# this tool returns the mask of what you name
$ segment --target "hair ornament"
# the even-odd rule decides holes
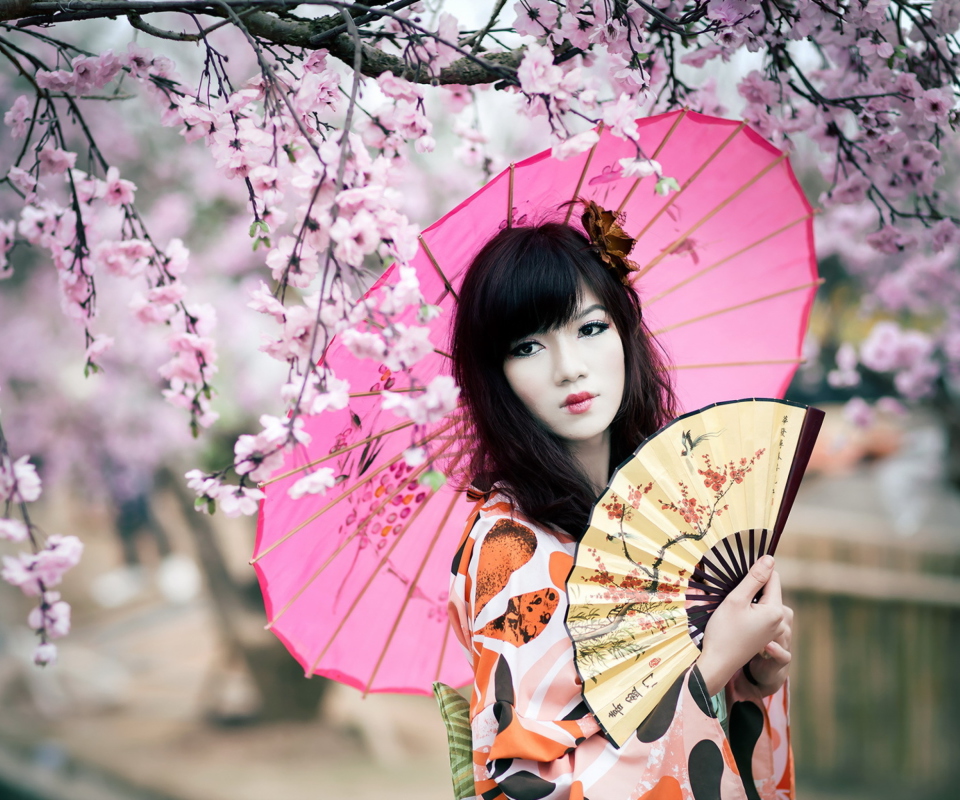
[[[634,238],[629,236],[623,229],[623,215],[601,208],[595,201],[579,198],[585,209],[581,217],[582,224],[591,243],[596,248],[601,259],[617,276],[624,285],[629,285],[629,274],[639,269],[638,265],[632,261],[628,257],[636,242]]]

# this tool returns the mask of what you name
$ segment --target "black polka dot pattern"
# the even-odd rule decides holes
[[[697,743],[690,752],[688,766],[691,788],[694,800],[721,800],[721,783],[724,767],[723,755],[719,747],[713,741],[704,739]]]

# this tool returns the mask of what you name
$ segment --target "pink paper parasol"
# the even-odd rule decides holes
[[[639,240],[630,257],[640,265],[633,286],[641,294],[645,319],[672,361],[681,411],[741,397],[782,397],[801,359],[801,346],[818,281],[812,234],[812,211],[783,153],[742,123],[681,111],[638,121],[640,146],[681,188],[663,197],[653,191],[654,180],[623,177],[619,159],[636,157],[635,145],[604,132],[592,150],[560,162],[545,151],[511,167],[423,232],[415,265],[426,301],[444,308],[431,336],[437,350],[414,367],[419,385],[450,371],[447,334],[462,273],[478,250],[502,227],[579,214],[568,202],[579,196],[625,214],[625,230]],[[446,621],[450,564],[473,503],[448,485],[434,491],[417,482],[432,467],[451,473],[461,468],[465,444],[456,436],[456,419],[445,419],[428,427],[432,460],[412,469],[401,454],[411,443],[413,424],[381,409],[380,391],[409,387],[409,377],[353,355],[336,339],[325,354],[325,363],[354,389],[348,408],[305,419],[312,444],[289,455],[283,468],[266,484],[253,562],[265,597],[268,624],[310,674],[320,674],[370,692],[430,693],[432,681],[464,686],[473,676]],[[290,499],[287,489],[312,466],[331,466],[343,479],[325,495]],[[397,321],[416,325],[416,309],[410,307]],[[395,279],[392,266],[370,292]]]

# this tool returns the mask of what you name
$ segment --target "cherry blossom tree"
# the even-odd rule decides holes
[[[417,170],[429,173],[452,152],[467,174],[480,179],[505,157],[483,129],[490,108],[512,115],[517,131],[547,132],[556,158],[568,158],[593,146],[599,123],[637,147],[623,170],[656,177],[658,191],[678,188],[639,145],[634,119],[682,106],[723,114],[713,68],[755,53],[757,67],[737,79],[738,113],[771,142],[811,160],[822,177],[822,251],[839,255],[863,288],[864,306],[877,322],[864,341],[839,347],[830,383],[855,388],[865,373],[886,375],[904,398],[949,397],[960,374],[960,220],[946,167],[954,155],[960,0],[527,0],[490,2],[477,22],[464,22],[474,11],[437,0],[358,3],[287,0],[0,0],[0,53],[10,102],[4,110],[0,276],[21,287],[36,272],[55,277],[61,309],[83,348],[78,367],[97,381],[118,341],[158,334],[166,353],[158,369],[162,395],[197,437],[215,424],[218,358],[231,331],[217,330],[217,313],[194,294],[207,275],[220,269],[216,255],[192,256],[179,237],[158,232],[141,207],[138,184],[103,140],[101,109],[144,97],[157,123],[181,134],[183,152],[198,153],[245,198],[247,245],[262,270],[239,310],[264,317],[271,332],[260,350],[284,369],[273,408],[265,404],[259,430],[236,439],[233,462],[214,472],[192,470],[186,475],[201,511],[254,514],[262,494],[255,486],[281,463],[284,450],[306,441],[302,416],[345,408],[352,387],[317,361],[336,334],[354,354],[406,372],[434,348],[425,324],[439,311],[425,303],[411,267],[418,233],[399,185]],[[69,607],[53,589],[83,548],[74,536],[39,536],[27,508],[40,494],[40,479],[28,453],[14,452],[0,430],[0,536],[30,548],[4,558],[3,578],[40,601],[28,624],[39,633],[38,663],[53,660],[52,640],[69,629]],[[419,466],[431,455],[418,430],[455,409],[458,389],[442,376],[408,393],[384,391],[382,406],[413,421],[407,463]],[[292,495],[324,493],[332,487],[332,471],[320,467],[293,485]],[[121,47],[87,49],[84,36],[90,25],[108,26]],[[361,300],[370,277],[395,262],[398,280]],[[107,312],[112,284],[136,287],[125,307]],[[404,326],[395,317],[418,306],[420,325]],[[447,125],[457,145],[438,149],[436,136]],[[428,470],[421,480],[436,483],[443,476]]]

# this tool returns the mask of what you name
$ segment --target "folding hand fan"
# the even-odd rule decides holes
[[[610,738],[621,747],[683,671],[696,660],[705,627],[713,611],[761,555],[774,553],[824,416],[820,410],[778,400],[750,399],[712,405],[680,417],[646,440],[615,473],[593,511],[588,529],[579,544],[567,587],[569,602],[567,620],[586,702]]]

